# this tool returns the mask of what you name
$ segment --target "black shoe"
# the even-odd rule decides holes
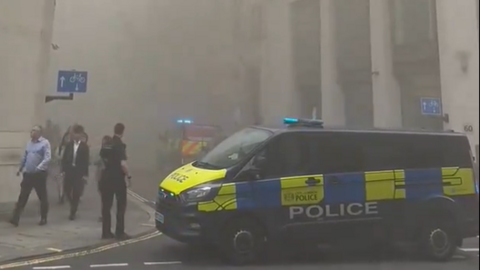
[[[114,234],[110,232],[111,233],[102,234],[102,239],[114,239],[115,237],[115,235]]]
[[[116,239],[121,241],[131,239],[131,238],[128,234],[124,233],[120,233],[122,234],[116,234],[115,237]]]
[[[41,219],[38,225],[41,226],[43,226],[47,224],[47,219]]]
[[[72,221],[76,219],[76,215],[74,214],[70,214],[69,219],[70,220]]]

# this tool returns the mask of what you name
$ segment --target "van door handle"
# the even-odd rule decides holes
[[[320,183],[321,181],[318,179],[311,177],[309,177],[305,182],[305,184],[310,185],[308,186],[315,185],[316,185]]]

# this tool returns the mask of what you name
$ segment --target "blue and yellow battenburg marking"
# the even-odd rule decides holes
[[[473,170],[469,168],[439,168],[435,169],[403,170],[395,170],[359,173],[316,175],[272,179],[247,183],[231,183],[223,185],[215,199],[209,202],[202,202],[198,204],[198,210],[206,212],[228,210],[262,208],[268,208],[284,206],[319,204],[361,203],[373,201],[398,200],[416,201],[438,196],[445,196],[452,197],[477,193]],[[308,184],[310,180],[316,183]]]
[[[220,189],[216,197],[212,201],[204,202],[198,202],[198,210],[203,212],[207,212],[227,210],[233,210],[237,209],[237,192],[235,182],[230,184],[224,184]]]

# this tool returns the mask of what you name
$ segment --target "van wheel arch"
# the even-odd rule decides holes
[[[443,223],[447,223],[451,224],[453,230],[458,234],[459,225],[458,210],[456,205],[454,201],[447,197],[436,197],[428,200],[423,203],[417,215],[419,223],[415,231],[415,239],[421,239],[422,233],[424,233],[425,226],[428,224],[432,224],[432,221]],[[457,246],[461,246],[462,242],[462,238],[457,238],[455,242]]]
[[[458,221],[458,208],[454,200],[450,198],[442,196],[443,197],[437,197],[431,198],[423,202],[418,213],[419,220],[423,220],[430,217],[440,217],[444,216],[445,217],[452,218],[452,220]]]
[[[263,230],[264,234],[268,237],[268,230],[267,225],[263,222],[262,222],[260,218],[253,214],[249,213],[239,213],[232,216],[225,220],[221,226],[222,230],[228,226],[230,225],[228,224],[234,223],[240,220],[250,220],[258,225]]]
[[[222,224],[220,234],[218,241],[221,251],[228,262],[237,265],[242,265],[249,264],[262,258],[257,255],[266,251],[266,246],[268,242],[268,231],[266,226],[259,218],[252,214],[246,213],[240,213],[229,218]],[[258,246],[251,246],[253,252],[249,252],[253,256],[240,256],[236,254],[243,254],[230,248],[232,244],[228,239],[231,239],[232,233],[236,231],[249,233],[253,232],[249,235],[254,239],[262,239],[262,241],[255,241],[251,243],[262,243]]]

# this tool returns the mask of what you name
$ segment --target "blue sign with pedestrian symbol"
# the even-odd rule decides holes
[[[420,101],[421,107],[421,111],[422,115],[435,116],[441,116],[442,114],[442,108],[441,99],[439,98],[421,98]]]
[[[59,70],[57,80],[57,92],[62,93],[86,93],[87,90],[88,72],[84,71],[75,71]]]

